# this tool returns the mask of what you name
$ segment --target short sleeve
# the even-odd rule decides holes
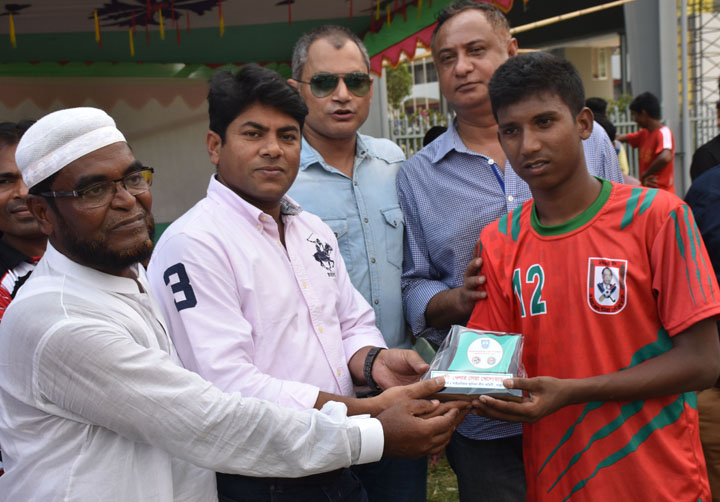
[[[632,147],[637,148],[641,145],[644,135],[642,130],[634,133],[627,133],[626,138],[627,141]]]
[[[672,132],[669,128],[665,126],[660,128],[657,133],[655,137],[656,143],[654,146],[654,154],[656,155],[660,154],[664,150],[673,150],[673,136]]]
[[[720,293],[708,254],[690,209],[686,204],[681,203],[671,210],[656,235],[651,248],[652,286],[657,295],[658,312],[662,324],[672,337],[700,321],[720,314]]]

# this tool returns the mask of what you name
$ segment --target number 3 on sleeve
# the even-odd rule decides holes
[[[197,301],[184,266],[182,263],[178,263],[165,270],[163,278],[166,285],[170,285],[175,299],[175,305],[178,312],[184,309],[196,306]],[[177,276],[177,281],[170,284],[170,281],[173,276]],[[179,298],[178,293],[184,294]]]

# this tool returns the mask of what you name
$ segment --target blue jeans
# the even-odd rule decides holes
[[[427,490],[427,458],[418,459],[384,458],[377,462],[350,467],[353,471],[359,477],[367,493],[369,502],[425,502]]]
[[[217,473],[219,502],[368,502],[367,494],[359,480],[350,469],[344,469],[335,479],[326,483],[313,483],[303,484],[297,480],[288,480],[281,478],[256,478],[244,476]]]
[[[490,440],[473,440],[455,432],[446,448],[446,454],[449,462],[457,477],[460,502],[525,502],[526,486],[522,454],[522,435]]]

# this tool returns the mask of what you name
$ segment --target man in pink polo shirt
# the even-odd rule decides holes
[[[349,415],[368,414],[373,416],[406,397],[406,389],[398,386],[415,382],[428,367],[413,350],[385,349],[384,339],[376,327],[373,309],[351,283],[332,230],[316,216],[303,211],[286,193],[298,172],[303,121],[308,110],[299,95],[277,73],[249,64],[236,73],[218,72],[211,81],[209,96],[210,131],[207,136],[208,153],[218,172],[210,180],[207,196],[166,230],[156,248],[148,271],[153,290],[160,302],[183,364],[227,392],[238,392],[296,409],[321,408],[327,401],[345,402]],[[349,469],[297,479],[257,478],[217,474],[221,500],[268,501],[271,494],[284,494],[287,501],[316,500],[328,492],[335,501],[367,501],[364,489]],[[372,399],[353,399],[355,384],[389,390]]]

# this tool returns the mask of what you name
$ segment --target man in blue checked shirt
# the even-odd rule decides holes
[[[358,130],[367,119],[372,93],[372,79],[369,74],[369,57],[366,49],[358,37],[346,28],[337,26],[321,26],[303,35],[296,44],[293,55],[291,85],[296,87],[305,101],[309,111],[304,124],[299,174],[288,193],[306,210],[321,217],[333,230],[352,282],[374,309],[377,325],[389,348],[411,348],[410,335],[403,315],[400,281],[403,253],[403,218],[396,193],[396,176],[405,158],[399,147],[390,141],[359,134]],[[423,502],[426,498],[426,481],[427,463],[425,459],[384,459],[379,462],[352,469],[364,484],[370,502]]]
[[[516,175],[507,162],[497,137],[497,125],[492,114],[487,85],[494,72],[503,62],[517,53],[517,41],[510,36],[508,21],[500,10],[485,2],[460,1],[449,5],[439,13],[431,44],[441,91],[457,115],[446,132],[407,161],[397,176],[399,199],[405,218],[406,231],[402,285],[404,312],[413,332],[439,346],[452,323],[465,325],[476,302],[484,298],[485,292],[476,291],[484,279],[480,274],[481,260],[472,256],[482,228],[532,197],[528,186]],[[449,461],[458,478],[460,501],[520,502],[525,500],[525,484],[522,459],[521,426],[470,415],[457,430],[446,450]],[[597,176],[618,182],[623,180],[613,146],[602,127],[595,124],[591,137],[583,142],[588,169]]]

